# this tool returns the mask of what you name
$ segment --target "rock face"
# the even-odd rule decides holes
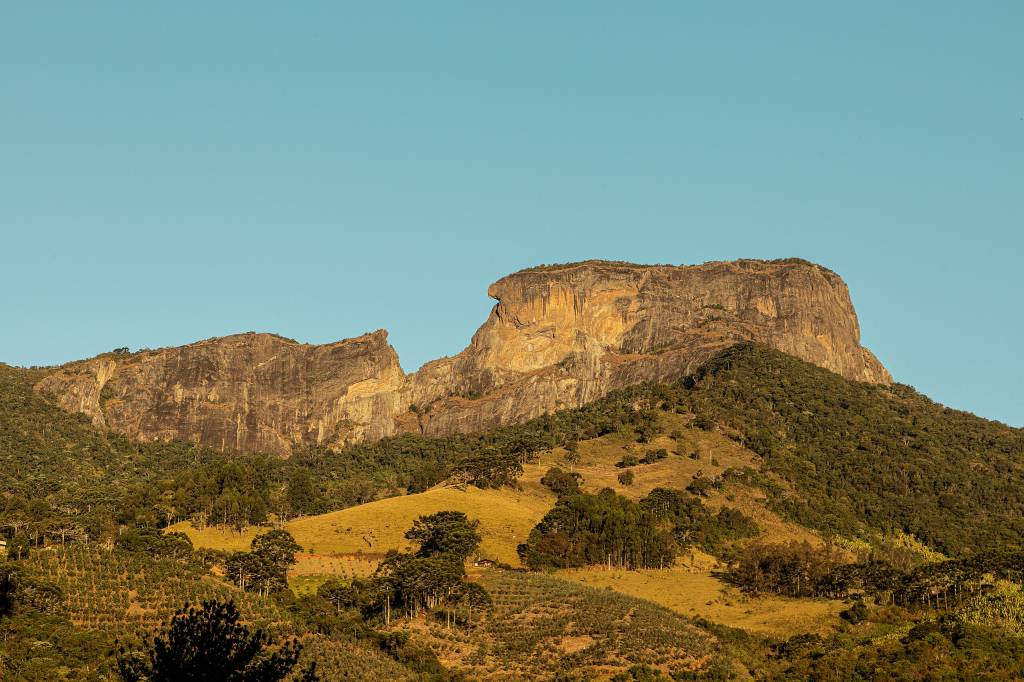
[[[89,415],[95,424],[141,440],[183,438],[224,450],[253,450],[289,454],[293,443],[337,443],[380,438],[395,431],[395,419],[409,407],[398,403],[406,378],[383,330],[360,337],[320,346],[302,344],[269,334],[243,334],[197,342],[189,345],[122,356],[114,354],[65,366],[36,385],[39,391],[54,398],[61,407]]]
[[[846,285],[834,272],[804,261],[743,261],[687,266],[645,266],[595,261],[525,270],[497,281],[487,292],[498,302],[467,348],[457,356],[434,361],[406,376],[383,331],[323,346],[301,344],[269,334],[245,334],[204,341],[182,347],[124,355],[109,354],[63,367],[36,386],[66,409],[86,413],[96,424],[141,440],[183,438],[221,449],[263,450],[287,455],[296,442],[336,446],[410,430],[436,435],[468,431],[522,421],[553,410],[585,404],[617,388],[649,380],[671,380],[691,372],[717,351],[743,340],[764,343],[858,381],[889,383],[889,373],[859,341],[859,327]]]

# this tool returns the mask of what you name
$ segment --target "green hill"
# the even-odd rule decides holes
[[[905,385],[883,386],[852,382],[793,357],[762,347],[742,344],[719,355],[681,385],[680,399],[694,410],[733,430],[738,440],[763,458],[762,469],[776,474],[792,486],[794,495],[774,494],[771,506],[805,526],[846,535],[862,535],[867,528],[887,533],[902,531],[947,554],[1002,548],[1020,548],[1024,542],[1024,431],[939,405]]]

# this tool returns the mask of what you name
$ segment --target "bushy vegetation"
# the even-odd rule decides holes
[[[671,567],[678,553],[695,545],[713,554],[721,554],[731,547],[731,542],[756,535],[760,531],[755,522],[737,510],[724,508],[714,515],[693,495],[673,489],[657,488],[637,503],[606,489],[595,495],[577,492],[561,495],[555,505],[531,532],[526,542],[519,546],[518,551],[523,564],[533,569],[574,568],[592,565],[631,569]]]
[[[582,475],[576,472],[566,472],[557,467],[551,467],[541,479],[541,484],[547,487],[559,497],[576,494],[580,492],[579,486],[583,479]]]
[[[740,345],[721,353],[683,384],[679,401],[708,414],[737,432],[743,443],[763,458],[765,468],[793,484],[795,496],[774,495],[771,506],[805,526],[845,535],[857,535],[869,528],[887,533],[902,531],[947,554],[1004,547],[1021,547],[1024,536],[1024,431],[938,405],[905,385],[881,386],[854,382],[786,354],[756,345]]]
[[[675,552],[671,536],[658,528],[654,516],[638,504],[606,489],[597,495],[579,493],[561,497],[552,509],[531,532],[527,542],[519,546],[520,559],[531,568],[566,568],[597,564],[627,568],[652,568],[672,565]]]

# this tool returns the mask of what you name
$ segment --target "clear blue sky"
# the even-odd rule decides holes
[[[677,263],[746,257],[804,257],[834,268],[849,282],[867,344],[897,377],[944,403],[1024,426],[1024,273],[1024,2],[379,2],[0,2],[0,360],[15,364],[53,364],[119,347],[158,347],[247,330],[273,331],[307,342],[326,342],[386,327],[406,369],[463,348],[492,305],[485,294],[488,283],[523,266],[591,258]]]

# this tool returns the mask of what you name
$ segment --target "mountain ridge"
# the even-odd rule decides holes
[[[418,371],[405,374],[384,329],[323,345],[305,344],[274,334],[250,333],[211,338],[182,346],[131,353],[110,353],[60,366],[37,384],[37,390],[66,410],[86,414],[96,425],[141,440],[186,439],[219,449],[258,450],[287,455],[297,443],[335,446],[407,432],[435,435],[470,432],[525,420],[553,410],[583,405],[615,389],[641,382],[674,380],[690,372],[721,349],[745,340],[763,343],[855,380],[886,384],[892,381],[886,369],[860,342],[859,324],[845,282],[829,269],[800,259],[720,261],[691,266],[641,265],[608,261],[590,261],[525,269],[498,279],[487,291],[497,302],[464,351],[425,363]]]

